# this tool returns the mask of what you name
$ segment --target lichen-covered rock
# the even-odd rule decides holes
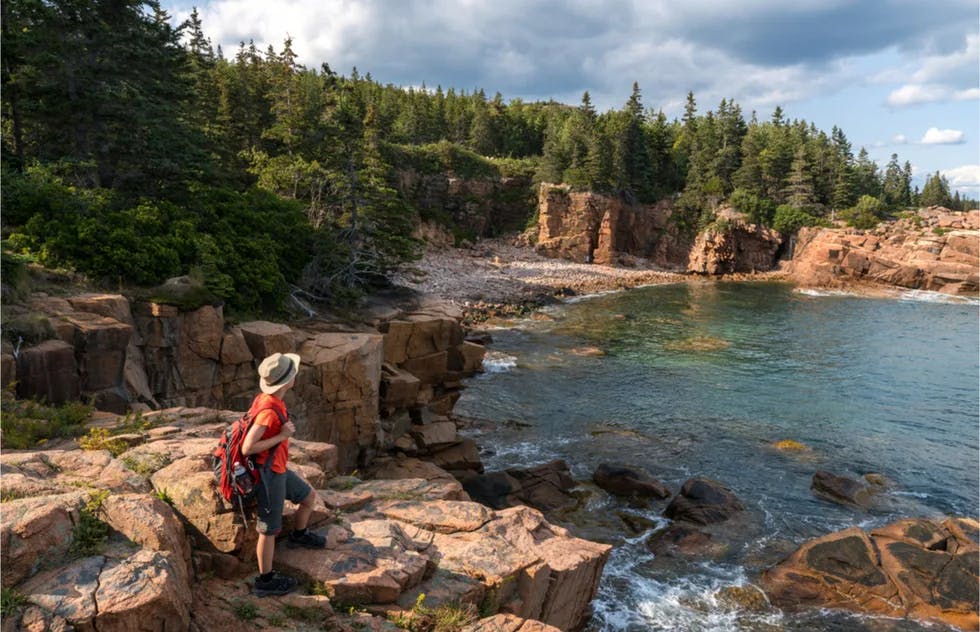
[[[790,609],[803,607],[836,608],[877,615],[940,622],[967,630],[977,630],[980,625],[978,617],[978,545],[963,532],[977,530],[976,520],[952,519],[941,521],[921,519],[907,519],[868,531],[853,527],[806,542],[785,560],[763,574],[762,587],[775,605]]]
[[[109,632],[158,631],[188,628],[190,619],[189,605],[192,599],[190,589],[172,554],[168,552],[142,550],[121,561],[99,556],[81,559],[66,566],[39,574],[20,588],[30,602],[45,611],[62,618],[77,629],[89,629]]]

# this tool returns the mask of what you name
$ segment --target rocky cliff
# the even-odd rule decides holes
[[[792,259],[781,267],[799,284],[812,286],[838,286],[853,282],[870,282],[954,294],[977,295],[980,265],[980,211],[954,212],[938,207],[920,210],[917,214],[894,222],[882,223],[872,230],[812,228],[801,229],[793,247]]]
[[[697,236],[690,252],[688,271],[699,274],[715,275],[762,272],[771,270],[776,266],[778,254],[783,242],[781,235],[776,231],[762,226],[749,223],[736,214],[724,208],[718,215],[719,219]]]
[[[690,242],[680,236],[675,225],[670,222],[671,206],[669,202],[652,205],[629,204],[620,199],[589,192],[578,192],[565,185],[541,184],[538,194],[538,232],[536,250],[543,255],[580,262],[616,265],[625,256],[643,257],[660,266],[669,268],[686,267]]]
[[[254,574],[255,529],[215,492],[209,458],[218,432],[241,412],[177,408],[145,413],[138,431],[116,436],[131,446],[120,451],[67,449],[40,451],[6,451],[1,455],[3,510],[0,520],[0,560],[5,598],[3,630],[223,630],[241,619],[250,627],[301,630],[403,629],[426,609],[453,608],[473,623],[462,630],[571,630],[583,623],[611,547],[575,538],[528,507],[496,511],[471,501],[458,482],[438,467],[405,458],[386,470],[397,479],[364,481],[335,476],[339,452],[332,444],[292,440],[291,467],[319,493],[309,525],[328,537],[325,551],[295,550],[278,545],[276,567],[299,576],[308,589],[286,597],[254,600],[245,581]],[[101,413],[94,422],[106,430],[129,429],[132,420]],[[288,532],[295,510],[288,505],[283,522]]]
[[[398,173],[398,187],[401,194],[425,217],[440,219],[457,228],[459,233],[472,237],[486,237],[499,235],[504,232],[522,229],[527,219],[533,213],[534,197],[530,179],[522,177],[505,177],[497,179],[466,179],[443,173],[435,174],[423,174],[413,170],[403,170]]]
[[[172,305],[144,302],[132,304],[120,295],[91,294],[63,299],[36,294],[21,311],[41,315],[51,323],[56,337],[34,346],[3,350],[3,385],[15,382],[18,396],[58,403],[78,398],[93,399],[98,409],[120,413],[176,406],[201,406],[246,410],[258,388],[256,364],[272,352],[297,352],[303,360],[296,385],[286,398],[300,438],[328,442],[338,446],[342,470],[357,467],[398,439],[385,430],[384,420],[414,410],[446,415],[460,395],[462,378],[481,369],[484,347],[464,340],[461,312],[445,303],[418,301],[399,307],[388,306],[367,317],[369,322],[353,331],[330,331],[330,325],[312,324],[304,328],[257,320],[233,326],[225,322],[222,308],[208,305],[184,313]]]

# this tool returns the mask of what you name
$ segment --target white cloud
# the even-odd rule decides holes
[[[975,76],[978,56],[980,56],[980,36],[975,33],[967,35],[964,47],[947,55],[936,55],[924,58],[919,68],[912,77],[915,82],[920,83],[940,82],[947,83],[965,71],[971,72],[971,76]]]
[[[959,101],[972,100],[980,99],[980,88],[973,88],[955,92],[954,99]]]
[[[908,84],[891,92],[887,98],[887,105],[894,107],[902,107],[917,104],[940,101],[949,97],[949,90],[943,86],[922,84]]]
[[[962,130],[945,129],[941,130],[933,126],[927,130],[920,142],[923,144],[959,144],[965,142],[964,134]]]
[[[940,171],[948,180],[951,186],[958,187],[980,187],[980,165],[964,165],[958,167]]]
[[[906,136],[902,134],[898,134],[893,136],[891,140],[891,144],[907,144],[908,140]]]

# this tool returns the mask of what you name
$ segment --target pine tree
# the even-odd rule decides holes
[[[800,209],[806,209],[814,203],[814,190],[805,148],[801,145],[795,153],[786,187],[783,192],[783,196],[789,206]]]
[[[920,205],[925,207],[930,206],[939,206],[951,208],[953,204],[953,199],[951,195],[948,180],[937,171],[927,178],[920,195]]]

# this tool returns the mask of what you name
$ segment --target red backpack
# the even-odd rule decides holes
[[[242,444],[253,424],[255,417],[264,409],[274,410],[283,424],[287,421],[277,409],[270,407],[261,409],[252,415],[251,410],[227,427],[221,435],[218,445],[212,453],[212,467],[216,486],[224,499],[230,502],[237,500],[244,519],[244,507],[246,502],[254,498],[256,486],[261,482],[261,470],[270,469],[278,444],[269,449],[269,454],[262,467],[255,462],[255,455],[243,455]]]

